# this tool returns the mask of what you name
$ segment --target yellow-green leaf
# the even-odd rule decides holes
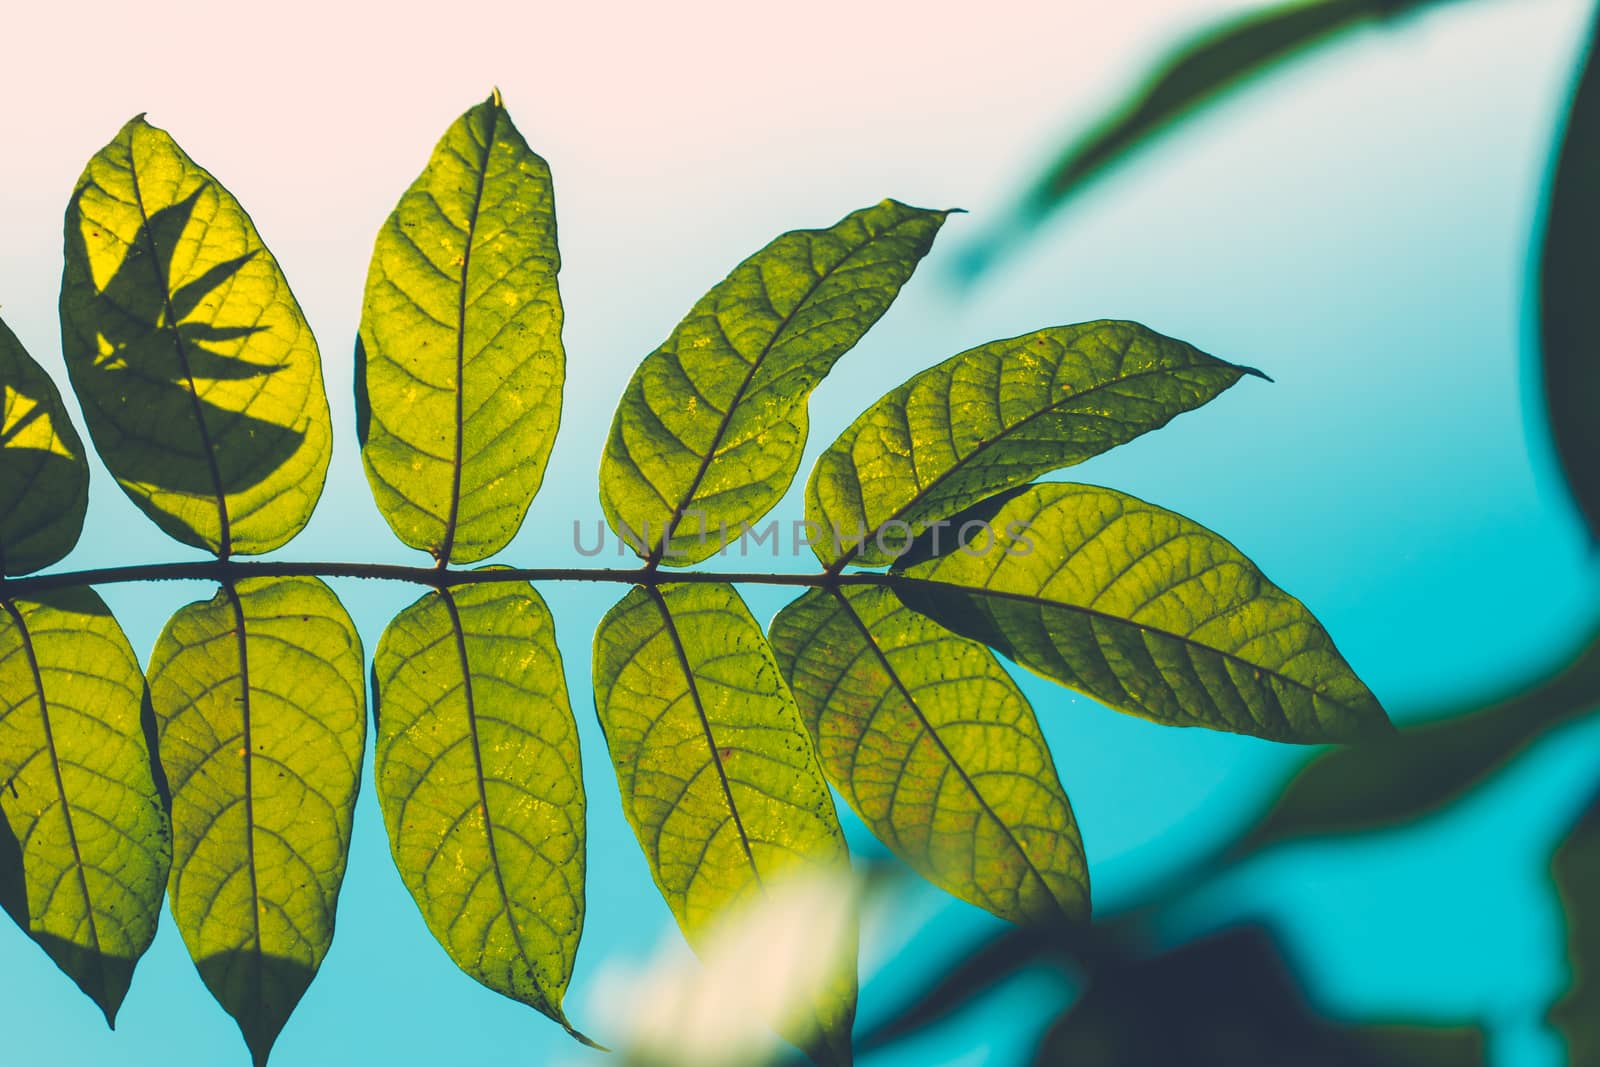
[[[428,593],[392,621],[378,645],[373,668],[377,727],[375,779],[396,865],[434,935],[465,972],[491,989],[536,1008],[575,1034],[561,1009],[584,919],[585,803],[576,724],[570,707],[550,612],[527,582],[467,585]]]
[[[847,865],[848,855],[829,792],[797,708],[758,624],[734,588],[719,582],[636,587],[605,616],[595,634],[594,687],[597,711],[617,774],[625,814],[634,829],[657,884],[692,947],[698,948],[715,918],[791,871]],[[850,966],[804,1016],[770,1021],[775,1029],[823,1064],[849,1064],[856,991],[853,953]]]
[[[972,540],[941,558],[912,565],[896,588],[906,603],[961,634],[982,641],[1022,665],[1125,712],[1170,725],[1199,726],[1294,742],[1346,741],[1392,731],[1382,707],[1341,656],[1327,632],[1301,603],[1275,586],[1234,546],[1191,520],[1118,492],[1093,486],[1045,483],[1010,499]]]
[[[1252,370],[1220,361],[1188,345],[1131,322],[1099,321],[1048,329],[976,347],[914,376],[870,407],[819,458],[807,485],[806,517],[812,525],[811,541],[818,557],[836,571],[851,561],[870,566],[888,564],[915,537],[977,502],[1056,469],[1073,465],[1168,423],[1174,416],[1208,402]]]
[[[913,868],[950,893],[1014,922],[1086,918],[1089,907],[1088,872],[1076,822],[1030,704],[990,651],[907,609],[888,589],[859,587],[813,589],[778,613],[771,627],[771,641],[831,782],[882,841]]]
[[[1570,1067],[1597,1067],[1600,1063],[1600,795],[1596,796],[1555,854],[1554,875],[1566,916],[1569,949],[1570,981],[1568,988],[1550,1016],[1566,1040]]]
[[[262,553],[284,544],[306,524],[321,492],[330,453],[331,432],[316,343],[283,275],[240,203],[166,134],[138,117],[90,160],[72,196],[65,221],[65,261],[60,306],[64,357],[95,447],[123,489],[162,529],[179,541],[223,555]]]
[[[173,863],[169,892],[173,916],[206,985],[237,1023],[259,1067],[326,954],[333,935],[336,901],[345,868],[365,735],[363,656],[359,638],[346,611],[326,585],[312,577],[249,578],[179,610],[164,628],[150,659],[150,693],[159,722],[159,753],[172,793]]]
[[[141,717],[146,689],[137,659],[115,619],[94,590],[80,587],[0,601],[0,890],[0,904],[113,1022],[138,960],[154,938],[171,854],[169,831]]]
[[[545,161],[531,151],[496,95],[460,116],[438,143],[426,168],[404,195],[378,235],[367,279],[357,356],[357,400],[364,467],[381,512],[402,542],[444,559],[469,563],[497,552],[515,535],[538,488],[558,429],[564,375],[563,314],[556,278],[559,267],[551,175]]]
[[[74,547],[80,534],[87,503],[88,466],[80,440],[51,378],[32,360],[9,328],[0,320],[0,576],[25,574],[59,561]]]
[[[760,518],[782,497],[798,469],[808,430],[807,400],[819,381],[885,312],[932,243],[949,212],[922,210],[888,200],[848,216],[829,229],[786,232],[744,262],[697,303],[665,343],[643,361],[630,380],[614,417],[600,472],[601,504],[613,529],[651,561],[683,566],[711,556],[746,523]]]

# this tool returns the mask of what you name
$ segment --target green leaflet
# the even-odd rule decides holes
[[[850,425],[818,460],[807,485],[806,514],[816,555],[836,573],[851,560],[869,566],[889,564],[906,544],[933,524],[1003,490],[1022,485],[1051,470],[1073,465],[1166,424],[1173,416],[1206,403],[1252,370],[1228,364],[1132,322],[1101,321],[1052,328],[979,346],[920,373],[883,397]]]
[[[159,722],[159,755],[171,788],[174,860],[169,891],[173,916],[205,983],[238,1025],[259,1067],[315,973],[332,941],[337,894],[344,874],[365,736],[363,657],[352,621],[330,589],[314,577],[252,578],[223,588],[209,601],[192,603],[176,612],[159,637],[149,667],[150,694]]]
[[[551,176],[546,162],[529,149],[497,95],[460,116],[441,139],[424,171],[405,193],[377,237],[366,286],[357,356],[357,399],[364,466],[380,511],[402,542],[446,560],[471,563],[500,550],[514,537],[541,482],[559,422],[565,362],[561,338],[563,315],[556,279],[559,264]]]
[[[921,210],[889,200],[851,214],[829,229],[787,232],[745,261],[697,303],[662,346],[645,359],[630,380],[612,424],[600,471],[601,503],[612,528],[650,560],[680,567],[712,556],[744,523],[759,519],[782,497],[798,469],[808,430],[807,399],[820,380],[884,313],[928,249],[949,212]]]
[[[146,686],[127,638],[99,596],[86,586],[41,594],[31,599],[0,599],[0,904],[114,1023],[137,962],[154,938],[171,854],[168,826],[141,719]]]
[[[597,711],[617,773],[624,811],[644,851],[656,883],[691,945],[698,949],[717,916],[786,873],[810,866],[848,866],[847,851],[827,787],[796,706],[758,624],[732,586],[716,582],[635,587],[604,618],[595,634],[594,687]],[[848,1064],[857,989],[852,954],[850,973],[840,974],[806,1018],[773,1020],[774,1028],[822,1064]]]
[[[778,661],[800,707],[829,779],[881,840],[909,865],[949,892],[1013,922],[1087,918],[1089,906],[1088,873],[1075,819],[1030,704],[987,648],[953,634],[903,606],[889,589],[861,587],[813,589],[778,613],[770,633]]]
[[[316,343],[283,275],[240,204],[166,134],[139,118],[133,120],[87,164],[65,215],[65,262],[60,303],[63,353],[94,444],[123,489],[163,530],[181,542],[225,555],[266,552],[287,542],[305,525],[320,495],[330,453],[331,432]]]
[[[380,641],[373,665],[377,727],[375,778],[396,865],[434,935],[465,972],[493,990],[532,1006],[573,1031],[561,1009],[584,919],[585,797],[580,774],[579,744],[549,610],[527,582],[506,582],[432,591],[393,619]]]
[[[28,355],[10,329],[0,320],[0,576],[25,574],[57,562],[72,550],[79,537],[87,504],[88,468],[81,441],[71,423],[54,382]]]
[[[1394,734],[1357,747],[1331,749],[1310,759],[1272,802],[1270,809],[1237,847],[1244,851],[1278,841],[1324,834],[1354,833],[1410,824],[1455,801],[1492,774],[1516,759],[1528,746],[1558,726],[1600,708],[1600,636],[1594,636],[1554,676],[1526,686],[1485,707],[1446,709]]]
[[[1540,283],[1542,366],[1545,401],[1556,449],[1574,498],[1594,539],[1600,539],[1600,421],[1594,414],[1600,403],[1600,315],[1594,297],[1595,278],[1600,275],[1600,61],[1594,51],[1600,28],[1597,23],[1566,123],[1547,210]]]
[[[1571,976],[1570,987],[1551,1013],[1551,1020],[1562,1032],[1567,1043],[1569,1067],[1597,1067],[1600,1063],[1600,795],[1596,796],[1555,855],[1554,876],[1563,904],[1567,922]]]
[[[1202,726],[1293,742],[1344,741],[1391,731],[1386,714],[1336,650],[1326,631],[1299,602],[1274,586],[1233,545],[1188,519],[1115,491],[1084,485],[1046,483],[1019,494],[998,511],[987,530],[949,555],[909,567],[896,589],[908,605],[968,637],[983,641],[1024,666],[1125,712],[1170,725]]]

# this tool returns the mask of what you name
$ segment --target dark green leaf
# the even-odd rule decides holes
[[[973,348],[911,378],[868,409],[819,458],[808,483],[806,511],[817,556],[836,571],[853,561],[870,566],[890,563],[911,539],[988,496],[1026,483],[1051,470],[1073,465],[1165,424],[1176,415],[1206,403],[1251,370],[1221,361],[1133,322],[1101,321],[1049,329]],[[945,542],[953,544],[959,531],[950,530]]]
[[[614,419],[602,462],[600,484],[602,505],[613,529],[650,560],[682,566],[711,556],[746,523],[760,519],[786,491],[798,469],[808,430],[807,400],[819,381],[884,313],[928,249],[949,212],[921,210],[888,200],[850,215],[829,229],[787,232],[748,259],[701,299],[660,348],[645,359],[630,380]]]
[[[1360,832],[1404,825],[1446,806],[1512,760],[1537,738],[1562,723],[1600,707],[1600,639],[1592,639],[1560,673],[1489,706],[1465,711],[1451,709],[1389,737],[1374,739],[1360,746],[1321,753],[1299,770],[1266,815],[1237,848],[1246,850],[1279,840],[1324,834]]]
[[[1545,401],[1558,454],[1570,488],[1593,538],[1600,539],[1600,398],[1600,303],[1595,297],[1596,278],[1600,278],[1600,66],[1591,40],[1559,153],[1547,213],[1541,273],[1541,329]]]
[[[114,1023],[137,961],[154,938],[171,854],[167,817],[155,778],[142,718],[146,688],[136,657],[118,624],[95,591],[83,587],[0,601],[0,880],[0,904]]]
[[[813,589],[779,613],[771,628],[773,646],[815,743],[825,774],[876,835],[911,867],[951,893],[1016,923],[1086,918],[1089,906],[1088,874],[1077,826],[1047,745],[1027,699],[988,650],[907,609],[885,588]]]
[[[697,583],[635,588],[605,616],[595,635],[594,684],[597,711],[617,773],[624,812],[634,829],[657,884],[692,947],[700,948],[716,917],[791,871],[848,865],[847,851],[827,786],[797,709],[759,626],[732,585]],[[771,1021],[776,1029],[823,1064],[848,1064],[856,991],[853,952],[850,966],[802,1017]]]
[[[96,448],[129,497],[172,537],[220,555],[258,553],[283,545],[306,524],[320,494],[330,454],[331,431],[316,342],[280,270],[239,203],[167,135],[139,117],[91,159],[77,185],[65,218],[65,263],[60,306],[64,357]]]
[[[150,696],[159,720],[161,761],[172,791],[173,867],[169,890],[173,916],[207,987],[236,1021],[259,1067],[325,956],[333,935],[336,901],[345,868],[365,735],[363,657],[359,639],[346,611],[328,587],[313,577],[253,578],[223,587],[212,600],[182,607],[166,625],[151,656]]]
[[[83,448],[53,381],[28,355],[10,329],[0,320],[0,576],[25,574],[59,561],[74,547],[80,534],[87,503],[88,467]]]
[[[1550,1016],[1567,1041],[1569,1067],[1597,1067],[1600,1063],[1600,795],[1596,797],[1555,854],[1554,874],[1567,920],[1571,977],[1569,988]]]
[[[391,621],[379,644],[373,665],[377,725],[375,779],[396,864],[431,930],[461,968],[483,985],[540,1010],[575,1034],[561,1009],[584,919],[585,807],[577,735],[549,610],[530,585],[506,582],[430,592]]]
[[[1485,1039],[1481,1027],[1438,1028],[1412,1025],[1352,1026],[1321,1017],[1312,1010],[1297,978],[1266,931],[1250,927],[1227,931],[1150,959],[1098,970],[1084,995],[1049,1030],[1033,1062],[1039,1067],[1090,1064],[1112,1067],[1177,1064],[1194,1067],[1476,1067],[1485,1063]]]
[[[380,511],[403,542],[445,560],[471,562],[500,550],[514,537],[541,482],[559,423],[565,364],[561,335],[563,315],[556,279],[559,261],[550,170],[519,134],[497,94],[455,121],[378,235],[367,281],[358,351],[358,405],[366,413],[361,433],[363,461]]]
[[[908,605],[966,636],[985,642],[1022,665],[1125,712],[1170,725],[1199,726],[1294,742],[1343,741],[1390,730],[1384,711],[1337,651],[1328,634],[1302,604],[1271,584],[1234,546],[1192,521],[1121,493],[1091,486],[1048,483],[1033,487],[1001,508],[986,533],[952,554],[910,567],[895,588]]]
[[[1018,210],[1019,222],[1029,225],[1074,195],[1090,181],[1184,117],[1224,96],[1232,88],[1360,23],[1379,18],[1395,17],[1437,3],[1441,0],[1299,0],[1250,14],[1206,31],[1177,50],[1149,79],[1147,85],[1082,141],[1073,145],[1039,177]],[[986,248],[967,265],[973,272],[984,269],[999,248]]]

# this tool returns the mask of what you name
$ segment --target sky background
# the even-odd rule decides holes
[[[1055,148],[1119,98],[1166,48],[1219,15],[1255,6],[1202,0],[975,5],[533,4],[13,5],[0,77],[0,316],[63,385],[56,311],[64,205],[83,164],[135,112],[167,130],[241,199],[285,271],[321,343],[337,443],[320,511],[280,559],[421,561],[393,540],[370,499],[354,439],[350,358],[373,235],[448,124],[497,85],[525,137],[554,169],[569,372],[561,436],[525,528],[496,561],[539,567],[577,563],[571,523],[599,518],[595,478],[603,436],[626,378],[706,289],[781,230],[822,225],[886,196],[929,207],[962,207],[890,313],[814,393],[808,463],[871,399],[932,362],[991,338],[1100,317],[1130,318],[1270,374],[1069,475],[1161,503],[1224,534],[1316,613],[1397,721],[1425,715],[1552,668],[1594,623],[1599,572],[1563,493],[1535,403],[1527,263],[1551,141],[1592,9],[1585,0],[1462,0],[1387,28],[1361,30],[1172,135],[1078,199],[1019,254],[968,290],[954,283],[956,260]],[[1281,921],[1320,1006],[1346,1016],[1483,1021],[1498,1065],[1554,1066],[1560,1048],[1538,1021],[1563,979],[1561,920],[1546,878],[1549,851],[1600,771],[1600,723],[1566,729],[1447,817],[1396,834],[1284,850],[1207,892],[1188,915],[1194,929],[1257,913]],[[460,975],[424,927],[392,864],[370,785],[370,752],[336,938],[321,973],[277,1044],[274,1065],[592,1063],[552,1024]],[[1258,740],[1151,726],[1029,677],[1025,680],[1082,826],[1100,911],[1208,851],[1258,809],[1304,753]],[[210,1001],[168,915],[122,1010],[117,1033],[17,929],[0,928],[0,1059],[8,1064],[208,1066],[249,1062],[232,1021]],[[589,802],[588,920],[567,1005],[576,1024],[604,1038],[626,976],[678,939],[623,817],[593,707],[587,655],[594,626],[621,590],[547,585],[582,737]],[[861,1018],[870,1024],[921,974],[996,922],[929,889],[911,889],[866,944]],[[871,1065],[1006,1063],[1037,1038],[1036,1009],[1053,991],[1040,977],[1006,989],[1006,999]],[[62,569],[192,557],[142,517],[96,464],[85,537]],[[104,590],[141,657],[173,610],[211,590],[179,583]],[[408,586],[335,582],[371,653],[386,621],[418,595]],[[753,589],[747,600],[765,621],[785,597]],[[858,853],[880,855],[849,812],[841,812]],[[773,515],[799,518],[803,477]]]

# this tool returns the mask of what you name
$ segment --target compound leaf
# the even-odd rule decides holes
[[[497,95],[463,114],[442,137],[425,168],[380,230],[369,269],[356,359],[363,462],[380,510],[401,541],[444,560],[471,562],[495,553],[512,539],[540,485],[558,427],[565,368],[551,171],[520,135]]]
[[[1091,486],[1047,482],[1019,494],[1001,508],[979,538],[940,558],[909,566],[895,589],[910,607],[1042,674],[1122,711],[1170,725],[1199,726],[1294,742],[1345,741],[1391,731],[1383,709],[1337,651],[1329,635],[1301,603],[1274,586],[1233,545],[1188,519],[1118,492]]]
[[[1566,1039],[1570,1067],[1595,1067],[1600,1064],[1600,795],[1596,796],[1555,854],[1554,873],[1567,921],[1571,975],[1570,987],[1552,1011],[1551,1018]]]
[[[897,551],[931,526],[994,494],[1027,483],[1049,471],[1073,465],[1163,425],[1178,414],[1204,404],[1252,370],[1221,361],[1133,322],[1100,321],[1052,328],[971,349],[917,375],[883,397],[850,425],[818,460],[807,485],[806,512],[817,556],[835,572],[853,561],[869,566],[893,563]]]
[[[463,970],[485,986],[540,1010],[575,1034],[561,1009],[584,919],[585,809],[577,729],[568,699],[551,616],[540,596],[525,582],[475,584],[430,592],[393,619],[381,639],[373,662],[377,726],[375,779],[395,862],[431,931]]]
[[[64,357],[96,449],[129,497],[171,537],[222,556],[265,552],[286,543],[305,525],[320,495],[330,454],[331,431],[316,342],[284,276],[238,201],[164,133],[138,117],[90,160],[72,196],[65,222],[65,261],[60,304]]]
[[[144,678],[127,639],[98,594],[85,586],[0,601],[0,892],[0,904],[114,1023],[137,962],[154,938],[171,854],[168,824],[143,728]]]
[[[1567,119],[1548,204],[1541,270],[1540,306],[1544,395],[1556,449],[1570,489],[1593,538],[1600,540],[1600,422],[1593,415],[1600,402],[1600,313],[1594,299],[1594,281],[1600,271],[1600,67],[1592,36],[1583,71]]]
[[[159,722],[159,755],[171,788],[174,862],[169,888],[172,914],[206,985],[237,1023],[259,1067],[332,943],[337,894],[344,875],[365,736],[363,657],[359,638],[348,615],[328,586],[313,577],[252,578],[223,586],[211,601],[193,603],[177,611],[159,637],[149,668],[150,693]]]
[[[636,587],[604,617],[595,635],[594,688],[597,710],[617,776],[625,813],[643,849],[656,883],[692,947],[700,948],[715,918],[792,870],[848,866],[847,852],[828,789],[797,709],[760,628],[733,587],[718,582]],[[774,1028],[823,1064],[848,1064],[856,990],[853,952],[848,973],[840,973],[804,1018],[772,1020]]]
[[[56,562],[70,552],[79,538],[87,504],[88,466],[81,442],[71,423],[54,382],[31,358],[4,322],[0,320],[0,576],[25,574]]]
[[[907,609],[889,589],[858,587],[813,589],[779,613],[771,627],[771,641],[831,782],[883,842],[912,867],[952,894],[1014,922],[1086,918],[1089,904],[1088,874],[1077,825],[1030,704],[990,651]]]
[[[682,566],[711,556],[745,523],[760,518],[783,496],[797,471],[808,431],[807,400],[814,387],[884,313],[929,248],[949,212],[922,210],[889,200],[851,214],[829,229],[786,232],[747,260],[701,299],[660,348],[646,358],[631,378],[612,423],[600,473],[601,502],[611,527],[649,560]]]

